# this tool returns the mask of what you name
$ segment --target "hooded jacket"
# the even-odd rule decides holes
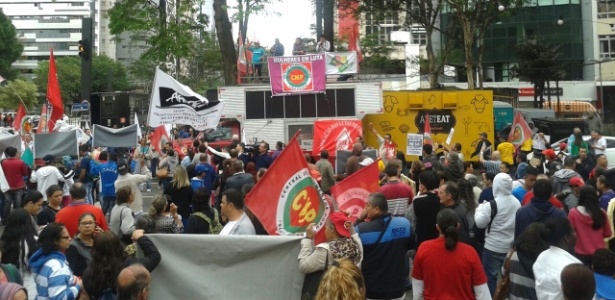
[[[520,202],[512,195],[512,179],[508,174],[500,173],[495,176],[493,183],[493,189],[494,199],[496,203],[497,212],[493,219],[490,230],[486,234],[484,247],[489,250],[498,253],[506,253],[509,251],[514,239],[515,221],[515,213],[521,206]],[[491,219],[491,206],[488,200],[479,205],[474,216],[477,227],[482,229],[487,227]]]
[[[565,189],[570,187],[569,182],[571,178],[576,177],[582,178],[580,174],[573,170],[567,169],[561,169],[553,174],[552,179],[552,193],[555,194],[559,193]]]
[[[177,167],[179,164],[179,160],[178,156],[179,156],[177,152],[175,152],[173,156],[166,156],[160,163],[158,168],[162,168],[167,167],[169,171],[168,176],[169,177],[173,177],[174,172]]]
[[[32,173],[30,180],[33,183],[37,183],[37,190],[42,193],[45,201],[47,201],[47,197],[46,192],[47,188],[52,185],[57,185],[59,181],[64,182],[66,177],[62,174],[57,167],[50,165],[46,165],[33,172]]]
[[[65,255],[58,251],[53,252],[46,254],[43,253],[42,249],[38,249],[30,259],[29,263],[35,279],[37,292],[37,297],[42,299],[57,300],[63,299],[68,300],[76,299],[81,289],[78,285],[75,285],[75,278],[66,260]]]
[[[346,162],[346,176],[349,176],[358,171],[361,167],[360,162],[361,162],[367,157],[361,153],[363,153],[363,149],[361,145],[359,144],[354,144],[352,152],[352,156],[349,157]]]
[[[528,205],[524,206],[517,210],[515,222],[515,238],[519,236],[525,229],[528,226],[533,222],[544,223],[549,219],[554,218],[567,218],[566,213],[561,209],[556,208],[550,203],[548,199],[541,199],[534,197]]]

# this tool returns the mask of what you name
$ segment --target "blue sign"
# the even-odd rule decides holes
[[[85,112],[89,111],[89,103],[85,102],[87,103],[76,103],[72,104],[72,108],[71,111],[74,112]]]

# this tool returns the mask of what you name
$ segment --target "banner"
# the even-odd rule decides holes
[[[74,155],[79,156],[78,145],[78,130],[71,130],[71,131],[34,134],[34,158],[41,158],[48,154],[56,156]]]
[[[166,129],[165,126],[158,126],[154,131],[151,137],[151,141],[150,144],[156,152],[160,153],[160,150],[164,148],[164,146],[166,143],[171,141],[168,134]]]
[[[335,152],[335,170],[336,174],[344,174],[346,171],[346,164],[348,157],[352,156],[352,152],[348,150],[339,150]],[[378,159],[378,150],[374,149],[367,150],[362,150],[362,154],[371,158],[376,162]]]
[[[331,189],[331,193],[338,205],[340,211],[345,211],[350,213],[352,222],[356,221],[362,212],[367,200],[368,195],[379,190],[379,174],[378,163],[372,163],[336,184]]]
[[[94,123],[92,133],[92,147],[135,147],[138,143],[137,137],[137,133],[139,126],[135,124],[123,128],[115,129],[95,124]]]
[[[358,73],[358,68],[357,53],[353,51],[354,52],[325,52],[326,72],[327,75],[354,74]]]
[[[194,92],[188,87],[178,82],[170,76],[157,68],[152,93],[148,118],[148,126],[155,127],[165,124],[181,124],[193,126],[196,130],[216,129],[225,105],[223,100],[210,101],[204,97]]]
[[[421,156],[422,156],[423,145],[423,141],[424,135],[418,134],[407,134],[407,140],[406,155]]]
[[[52,132],[53,128],[50,129],[52,130],[48,130],[48,106],[49,106],[46,102],[42,104],[41,112],[36,132],[37,134],[41,134],[47,132]]]
[[[313,151],[312,155],[316,156],[319,155],[322,150],[327,150],[330,154],[334,154],[338,150],[351,150],[357,137],[362,136],[362,124],[360,120],[316,120],[314,124]]]
[[[52,47],[50,50],[49,68],[48,77],[47,94],[46,96],[49,107],[47,107],[47,112],[50,116],[47,123],[48,128],[46,132],[52,132],[55,126],[56,121],[62,119],[64,114],[64,105],[61,96],[60,86],[58,80],[54,56]],[[39,122],[39,128],[41,123]]]
[[[424,136],[423,141],[424,144],[432,144],[431,132],[431,128],[429,114],[426,114],[423,131]]]
[[[134,120],[134,124],[138,125],[137,126],[137,137],[139,140],[143,137],[143,133],[141,129],[141,124],[139,122],[138,117],[136,112],[135,111]]]
[[[162,259],[156,269],[151,274],[151,287],[149,299],[154,300],[181,299],[268,299],[275,300],[300,299],[304,276],[300,271],[297,258],[301,248],[301,237],[261,236],[234,236],[175,234],[153,234],[148,236],[157,247]]]
[[[317,54],[293,56],[273,57],[268,57],[268,68],[270,76],[271,86],[273,96],[290,95],[313,93],[324,93],[326,89],[325,58],[324,53]]]
[[[23,152],[22,151],[22,144],[20,135],[15,134],[17,135],[1,135],[0,138],[0,157],[8,147],[13,147],[17,149],[18,151],[18,155]]]
[[[532,139],[532,131],[520,112],[517,112],[515,115],[509,136],[508,141],[512,143],[515,147],[519,147],[528,139]]]
[[[15,131],[15,132],[20,133],[22,121],[25,118],[26,114],[26,109],[23,103],[24,102],[20,103],[18,110],[13,121],[13,127]]]
[[[260,221],[270,235],[291,235],[304,232],[310,223],[316,223],[315,231],[319,231],[324,226],[330,212],[330,204],[324,200],[324,196],[317,183],[310,174],[306,161],[295,135],[290,141],[287,146],[279,155],[265,174],[246,197],[245,202],[248,207]]]
[[[238,47],[237,70],[237,82],[238,84],[242,82],[242,78],[247,77],[248,71],[248,65],[249,61],[247,60],[246,53],[247,52],[244,45],[242,32],[239,30],[238,43]]]

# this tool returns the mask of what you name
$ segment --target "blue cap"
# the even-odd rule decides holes
[[[197,175],[198,175],[207,171],[207,167],[203,164],[199,164],[195,167],[195,171]]]

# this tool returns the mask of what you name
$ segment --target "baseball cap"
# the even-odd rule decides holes
[[[556,154],[554,150],[552,149],[547,149],[543,151],[542,150],[542,154],[544,154],[547,158],[551,159],[556,157]]]
[[[334,224],[336,232],[341,236],[345,237],[349,237],[351,236],[350,229],[352,227],[352,223],[345,213],[341,212],[337,211],[339,212],[333,212],[329,217],[332,223]]]
[[[567,144],[564,142],[560,142],[559,147],[560,150],[562,151],[566,151],[567,148]]]
[[[582,178],[580,177],[574,177],[570,179],[569,184],[572,187],[581,187],[585,185],[585,184]]]
[[[43,161],[47,164],[49,164],[56,158],[52,155],[48,154],[43,157]]]
[[[124,160],[120,160],[117,165],[118,171],[119,174],[122,175],[126,174],[128,171],[128,165],[126,161]]]
[[[368,157],[364,159],[360,162],[361,167],[362,166],[367,166],[373,163],[375,161],[372,158]]]
[[[202,173],[206,172],[207,169],[205,165],[201,164],[199,164],[195,167],[195,171],[197,175]]]

